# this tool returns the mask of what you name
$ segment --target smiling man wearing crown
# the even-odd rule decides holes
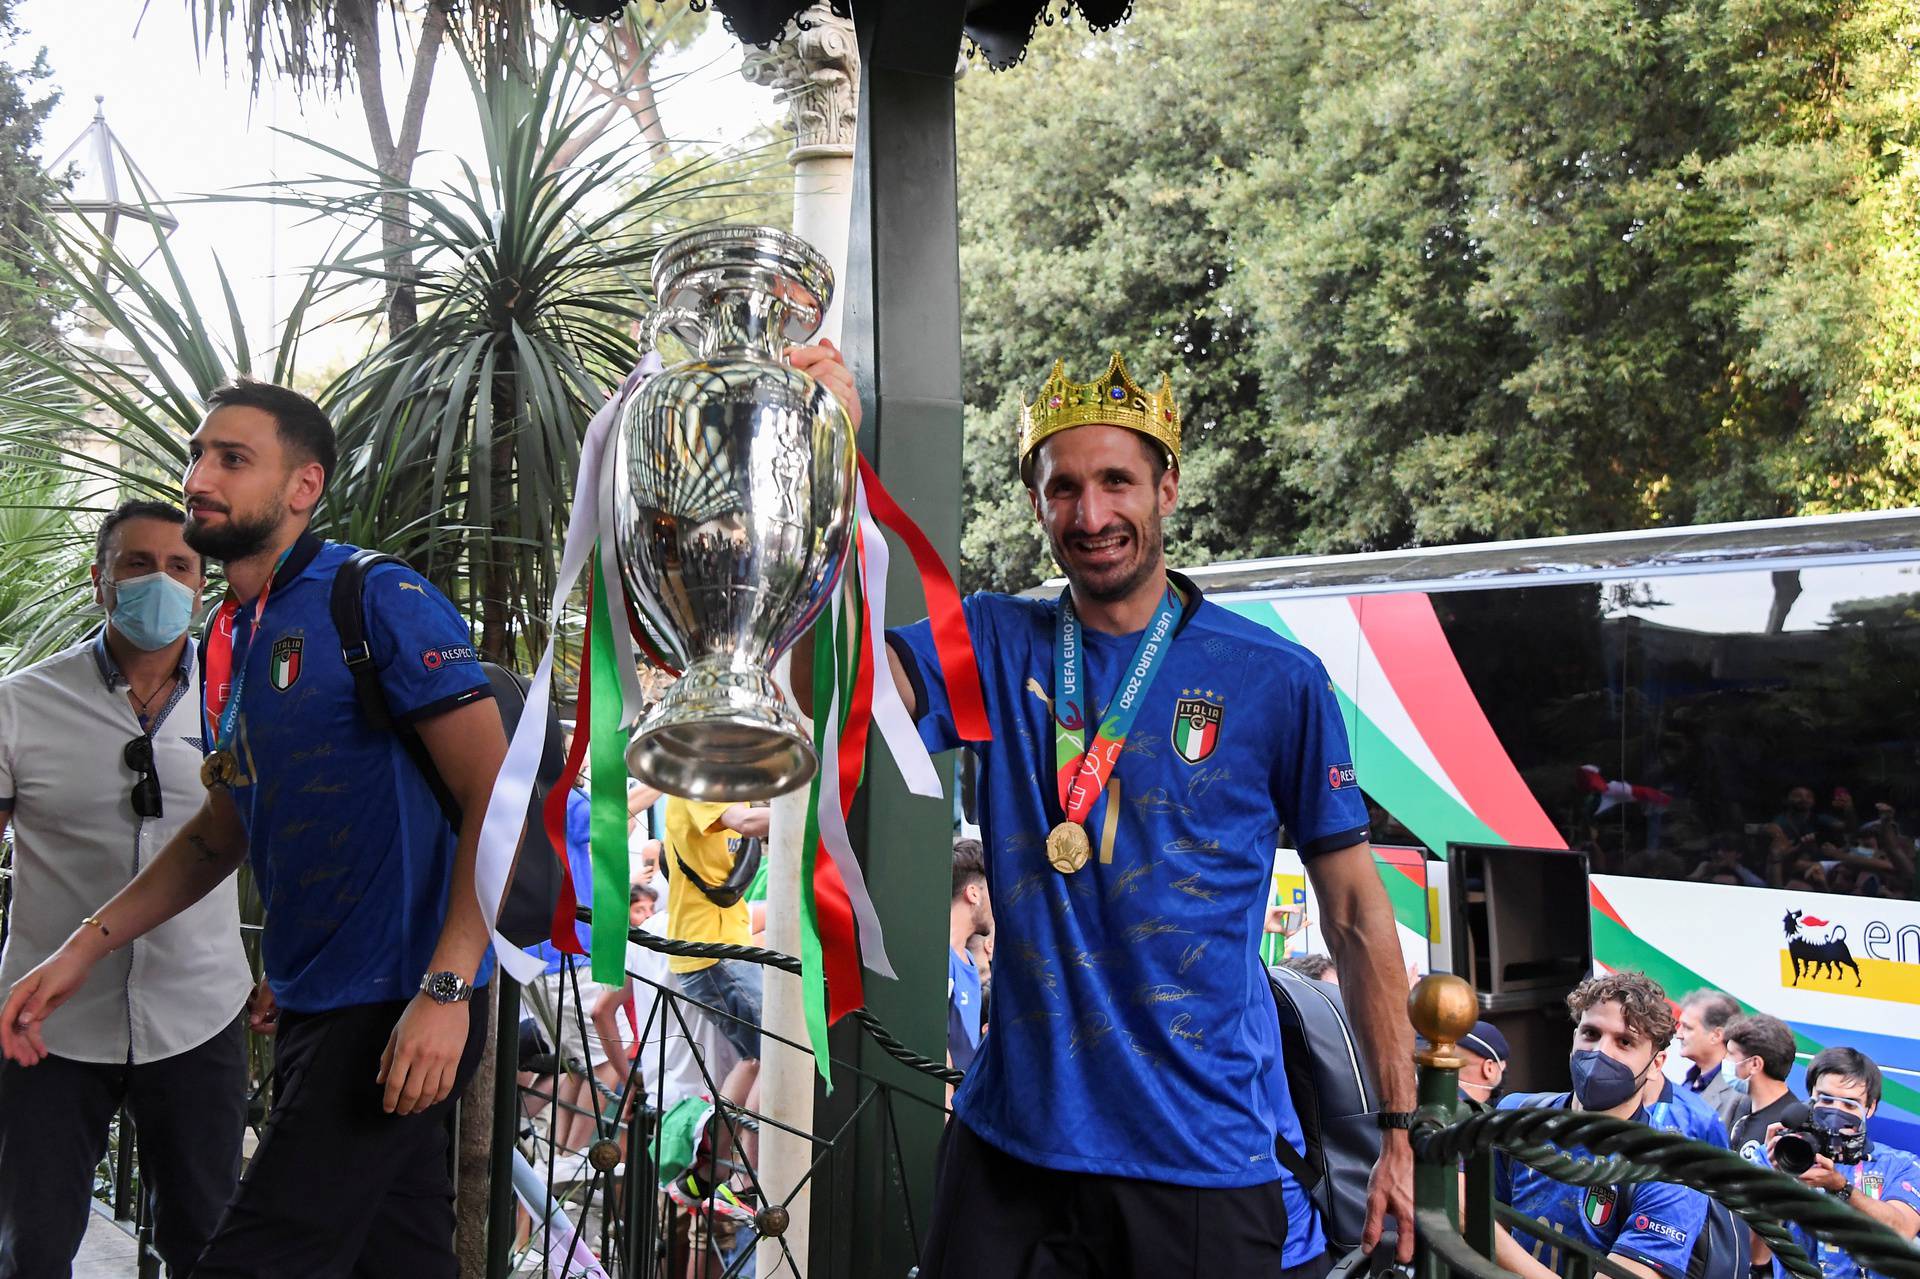
[[[1398,1257],[1411,1259],[1411,1154],[1405,1129],[1415,1100],[1405,981],[1391,908],[1375,868],[1342,716],[1321,663],[1308,651],[1210,601],[1164,562],[1162,526],[1179,497],[1180,416],[1168,377],[1148,394],[1117,355],[1092,383],[1072,383],[1058,362],[1022,416],[1018,458],[1030,501],[1069,584],[1056,601],[978,594],[964,601],[994,740],[974,745],[981,767],[981,823],[998,936],[993,1026],[954,1100],[956,1118],[944,1138],[922,1278],[1323,1274],[1332,1261],[1301,1236],[1315,1229],[1291,1166],[1305,1141],[1279,1065],[1276,1008],[1257,951],[1280,828],[1305,860],[1351,1016],[1386,1110],[1382,1154],[1370,1182],[1364,1243],[1371,1248],[1389,1215],[1399,1223]],[[930,750],[961,747],[927,621],[888,633],[894,676]],[[829,346],[793,354],[857,413],[852,379]]]

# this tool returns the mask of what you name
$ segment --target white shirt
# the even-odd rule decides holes
[[[664,953],[628,942],[626,969],[634,979],[635,1020],[643,1038],[637,1064],[646,1101],[662,1114],[686,1098],[716,1091],[740,1056],[703,1009],[669,996],[677,993]],[[665,938],[666,914],[657,910],[640,928],[654,937]],[[700,1068],[702,1061],[712,1082],[710,1087]]]
[[[0,956],[0,993],[58,948],[79,924],[130,882],[202,804],[199,682],[191,639],[184,648],[179,683],[152,725],[154,764],[161,785],[163,817],[143,820],[134,814],[131,796],[138,775],[122,759],[127,742],[143,733],[121,676],[98,636],[0,681],[0,809],[7,809],[13,838],[13,895],[6,945]],[[191,908],[100,961],[79,990],[44,1022],[42,1033],[49,1052],[74,1061],[141,1064],[170,1057],[203,1044],[233,1021],[253,985],[240,937],[237,884],[231,878]]]

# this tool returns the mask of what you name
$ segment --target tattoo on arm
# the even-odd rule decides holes
[[[221,859],[219,854],[199,833],[189,832],[185,836],[186,843],[199,854],[200,860],[204,863],[212,863]]]

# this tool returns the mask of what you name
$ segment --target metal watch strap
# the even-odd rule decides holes
[[[474,991],[473,985],[452,971],[437,971],[424,974],[421,980],[420,989],[436,1002],[444,1004],[466,1002],[472,998]]]
[[[1415,1120],[1415,1111],[1383,1111],[1376,1114],[1377,1126],[1383,1130],[1410,1130]]]

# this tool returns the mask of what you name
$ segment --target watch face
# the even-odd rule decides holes
[[[438,1002],[445,1003],[457,1001],[461,993],[461,982],[457,975],[451,972],[438,972],[429,975],[426,982],[427,993]]]

